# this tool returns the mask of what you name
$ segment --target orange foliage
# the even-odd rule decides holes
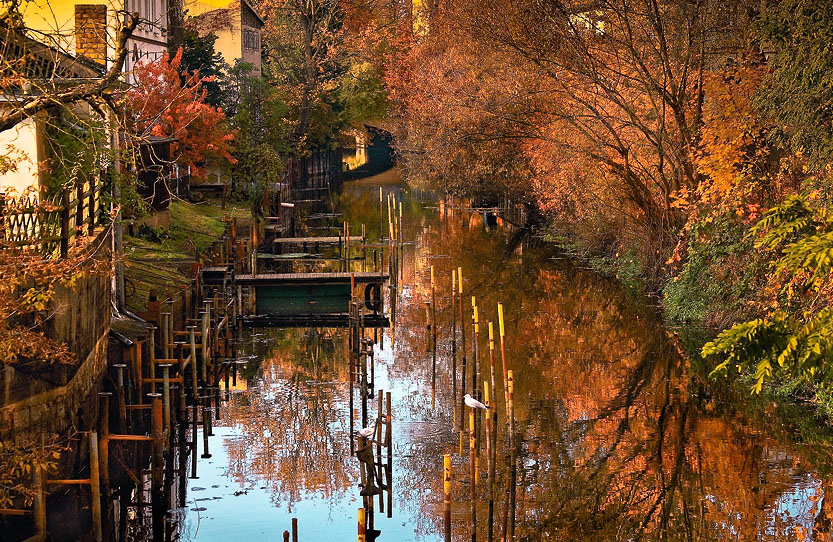
[[[209,80],[201,77],[197,71],[191,74],[180,72],[182,53],[181,47],[173,59],[166,53],[160,61],[141,63],[134,71],[135,82],[125,99],[129,119],[141,137],[154,136],[175,138],[172,148],[175,160],[191,167],[193,175],[203,179],[205,174],[204,165],[211,160],[225,160],[232,164],[236,162],[230,153],[234,132],[229,126],[222,110],[205,103],[206,90],[202,87],[202,83]]]

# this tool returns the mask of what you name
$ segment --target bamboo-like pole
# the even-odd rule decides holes
[[[517,444],[514,429],[514,382],[512,370],[509,370],[507,379],[508,387],[509,419],[510,451],[509,456],[511,464],[510,469],[510,496],[509,535],[508,541],[515,541],[516,503],[516,480],[517,476],[516,465],[516,450]]]
[[[298,519],[294,517],[291,520],[291,526],[292,542],[298,542]]]
[[[470,496],[471,518],[471,541],[476,542],[477,535],[476,502],[477,468],[476,467],[476,450],[475,415],[473,407],[469,412],[469,434],[470,439],[469,452],[470,476]]]
[[[451,454],[444,454],[443,486],[444,490],[444,538],[445,542],[451,542]]]
[[[472,325],[473,329],[472,340],[472,396],[478,399],[481,399],[478,383],[479,371],[479,320],[478,307],[476,301],[476,297],[472,296],[471,300],[472,304]],[[475,412],[475,431],[479,436],[480,420],[480,412]],[[479,442],[476,451],[476,455],[479,459]]]
[[[366,531],[365,520],[366,514],[364,508],[358,508],[358,542],[366,542]]]
[[[492,542],[493,538],[494,506],[494,495],[493,491],[494,483],[494,469],[492,453],[492,440],[491,436],[492,432],[491,416],[490,412],[487,412],[485,422],[486,436],[487,472],[488,502],[488,509],[487,538],[488,542]],[[486,405],[493,411],[494,409],[491,403],[490,389],[488,381],[483,381],[483,397]]]
[[[462,399],[466,384],[466,367],[467,363],[466,340],[466,335],[465,331],[466,325],[466,321],[464,315],[463,292],[463,278],[462,267],[458,266],[457,272],[458,282],[458,297],[461,337],[462,364],[461,387],[460,414],[460,424],[459,429],[461,433],[464,431],[465,417],[465,403]]]
[[[491,407],[487,413],[487,423],[491,419],[491,431],[489,431],[489,425],[487,425],[487,439],[490,444],[489,459],[489,493],[490,497],[489,508],[489,530],[488,532],[489,542],[493,541],[494,519],[494,492],[497,442],[496,436],[497,430],[497,410],[493,401],[487,392],[485,396],[487,406]],[[494,330],[493,322],[488,321],[489,337],[490,379],[490,389],[493,396],[496,391],[495,385]],[[487,390],[484,385],[484,392]]]
[[[456,270],[452,269],[451,301],[452,329],[451,335],[452,353],[452,374],[453,406],[452,410],[453,414],[453,426],[457,427],[457,352],[456,337],[457,333],[456,318],[456,291],[457,289]]]
[[[432,344],[432,389],[431,408],[435,409],[436,381],[437,340],[436,323],[436,296],[435,285],[434,266],[430,265],[430,272],[431,300],[431,322]]]
[[[502,303],[498,303],[498,317],[500,340],[501,357],[503,376],[505,403],[507,418],[508,420],[509,408],[508,390],[507,381],[507,369],[505,345],[505,334],[503,308]]]

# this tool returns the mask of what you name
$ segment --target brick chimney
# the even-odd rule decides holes
[[[82,56],[99,64],[106,65],[107,45],[107,5],[75,4],[75,24],[76,56]]]

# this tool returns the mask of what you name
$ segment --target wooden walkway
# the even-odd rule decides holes
[[[241,320],[242,326],[248,327],[348,327],[350,322],[348,313],[334,313],[328,314],[288,315],[259,315],[243,316]],[[364,314],[364,321],[365,327],[372,328],[385,328],[390,327],[390,321],[387,316],[376,314]]]
[[[295,237],[277,238],[273,240],[274,244],[335,244],[341,243],[348,239],[347,237],[331,236],[322,236],[318,237]],[[349,243],[359,243],[364,239],[360,236],[349,236]]]
[[[236,284],[247,286],[308,285],[339,284],[349,284],[352,278],[356,284],[382,283],[389,279],[388,273],[370,272],[332,272],[330,273],[301,273],[251,274],[237,275],[234,279]]]

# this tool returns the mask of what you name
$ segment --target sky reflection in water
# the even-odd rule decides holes
[[[442,527],[442,455],[458,447],[452,426],[448,293],[451,269],[463,265],[467,305],[476,295],[483,324],[480,339],[482,377],[488,378],[486,320],[496,318],[496,302],[503,301],[507,318],[507,354],[516,379],[516,416],[522,436],[518,496],[518,539],[538,540],[725,539],[748,540],[822,540],[829,531],[833,510],[827,446],[789,442],[795,429],[779,422],[771,405],[755,406],[744,414],[713,407],[697,382],[690,377],[674,343],[649,309],[625,295],[616,285],[522,247],[508,252],[508,231],[486,232],[477,216],[458,212],[441,220],[440,211],[405,198],[405,271],[392,349],[388,330],[382,351],[377,344],[376,388],[392,392],[394,421],[394,518],[375,517],[384,541],[441,540]],[[242,370],[249,384],[225,405],[211,441],[213,458],[199,461],[199,480],[189,480],[188,507],[181,512],[180,531],[184,540],[278,539],[298,516],[301,541],[352,540],[356,533],[359,463],[349,455],[346,350],[343,330],[259,330],[245,336],[245,350],[258,356]],[[372,240],[379,232],[378,186],[367,182],[350,185],[339,203],[353,225],[365,222]],[[430,300],[429,267],[433,263],[438,284],[440,340],[437,367],[437,408],[431,411],[431,358],[425,338],[425,301]],[[455,457],[454,540],[466,540],[468,511],[467,462]],[[501,385],[497,387],[499,423],[504,424]],[[478,536],[485,540],[485,508],[477,512],[482,525]]]

